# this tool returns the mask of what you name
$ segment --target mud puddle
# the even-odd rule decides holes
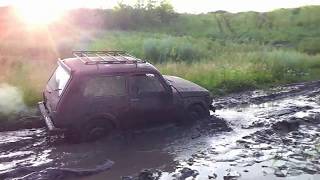
[[[175,171],[166,174],[164,179],[178,179],[187,176],[197,179],[280,179],[285,177],[287,179],[320,179],[320,125],[320,121],[319,117],[320,107],[318,103],[305,96],[297,96],[256,105],[249,105],[234,107],[236,108],[218,110],[215,114],[228,122],[233,131],[226,134],[218,135],[210,139],[210,146],[204,146],[196,153],[190,154],[188,159],[180,160]]]
[[[48,138],[45,129],[36,129],[7,132],[0,132],[0,179],[116,179],[158,179],[162,180],[177,179],[273,179],[281,178],[294,179],[320,179],[320,109],[319,82],[300,84],[284,87],[280,91],[261,91],[257,93],[252,92],[235,95],[215,101],[221,108],[212,114],[212,118],[187,127],[181,127],[169,125],[163,127],[120,134],[92,143],[76,144],[66,144],[62,138]]]

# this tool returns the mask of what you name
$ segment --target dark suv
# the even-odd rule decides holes
[[[39,102],[39,107],[43,117],[50,132],[63,132],[68,137],[72,137],[83,140],[92,140],[106,135],[114,129],[125,129],[143,126],[147,124],[162,123],[175,120],[183,121],[201,119],[209,116],[209,112],[212,102],[209,92],[205,89],[191,82],[178,77],[161,75],[159,71],[152,65],[140,59],[138,59],[122,51],[76,51],[73,53],[75,57],[62,60],[58,60],[58,66],[48,82],[43,95],[44,102]]]

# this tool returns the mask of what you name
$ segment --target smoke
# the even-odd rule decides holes
[[[8,115],[14,113],[18,113],[24,110],[25,110],[26,106],[23,100],[23,93],[16,87],[6,84],[0,84],[0,114],[3,114]]]

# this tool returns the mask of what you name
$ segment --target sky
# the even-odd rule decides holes
[[[308,5],[320,5],[320,0],[169,0],[172,4],[176,11],[183,13],[203,13],[220,10],[225,10],[231,12],[256,11],[263,12],[281,8],[293,8]],[[86,8],[111,8],[115,6],[119,0],[45,0],[0,0],[0,6],[13,5],[23,6],[27,6],[32,5],[39,3],[45,4],[55,8],[68,9],[85,7]],[[130,4],[134,4],[137,0],[121,0],[125,3]]]

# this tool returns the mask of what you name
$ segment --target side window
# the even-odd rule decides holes
[[[159,80],[155,74],[138,74],[130,77],[130,91],[135,95],[150,93],[156,93],[165,92],[165,88],[164,87]]]
[[[97,77],[91,78],[85,83],[83,94],[86,97],[98,97],[117,96],[121,96],[126,95],[126,90],[125,77],[121,76],[101,76]]]
[[[57,90],[60,97],[70,78],[70,74],[64,69],[60,66],[58,66],[56,70],[49,80],[48,84],[53,90]]]

